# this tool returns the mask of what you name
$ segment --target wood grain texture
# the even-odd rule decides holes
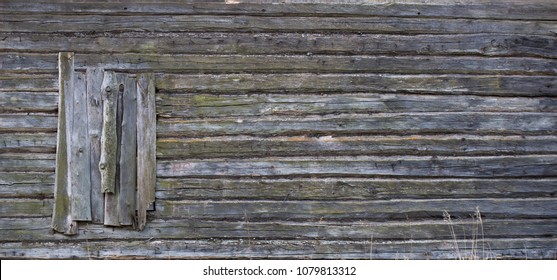
[[[14,133],[6,134],[2,135],[2,139],[0,142],[0,152],[5,153],[21,152],[22,153],[56,153],[56,133],[46,133],[32,132],[30,133]]]
[[[160,239],[180,239],[185,241],[203,238],[255,239],[297,239],[330,240],[352,240],[369,241],[371,235],[374,240],[407,240],[411,239],[422,242],[427,240],[452,239],[449,223],[442,220],[400,221],[388,221],[384,222],[366,221],[340,222],[331,221],[311,222],[298,222],[282,221],[276,222],[210,221],[187,219],[172,220],[154,219],[147,223],[144,232],[132,231],[125,228],[108,228],[98,225],[90,225],[86,227],[80,227],[78,235],[70,237],[59,235],[52,235],[49,231],[47,218],[27,218],[25,223],[22,219],[10,218],[0,218],[0,237],[3,241],[10,242],[24,241],[41,242],[57,241],[61,242],[108,241],[112,239],[123,240],[144,240],[151,236],[156,236]],[[554,235],[557,226],[554,219],[504,220],[486,218],[482,222],[484,233],[483,238],[534,237],[546,237]],[[480,222],[470,217],[461,220],[453,221],[452,225],[459,239],[471,239]],[[17,234],[24,230],[24,235]]]
[[[164,240],[103,241],[95,242],[71,242],[63,244],[56,242],[33,243],[27,242],[0,243],[0,254],[3,259],[23,259],[27,258],[44,259],[201,259],[340,259],[459,259],[456,253],[455,243],[452,239],[428,241],[387,241],[381,242],[359,241],[353,241],[291,240],[212,239],[184,240]],[[500,239],[486,239],[481,242],[487,247],[491,248],[485,254],[480,256],[485,259],[555,259],[556,238],[502,238]],[[460,258],[475,259],[469,240],[459,241],[456,244],[461,250]],[[215,247],[219,248],[218,252],[214,251]]]
[[[102,67],[106,69],[137,70],[163,70],[168,72],[193,73],[215,73],[246,72],[263,73],[267,72],[282,73],[310,72],[321,73],[409,73],[419,73],[488,74],[492,73],[505,74],[536,74],[557,75],[557,62],[550,59],[514,57],[500,57],[494,58],[463,56],[457,58],[448,56],[366,56],[356,55],[350,56],[312,55],[248,55],[179,55],[139,54],[128,53],[124,54],[76,54],[75,68],[84,70],[88,67]],[[11,53],[0,55],[0,59],[4,60],[4,70],[50,71],[56,68],[55,58],[49,54],[18,54]]]
[[[87,84],[87,108],[88,126],[90,153],[91,195],[91,214],[92,222],[102,224],[104,221],[104,196],[102,188],[102,181],[99,166],[101,151],[101,135],[103,123],[102,118],[103,114],[102,93],[104,89],[102,88],[104,73],[102,69],[98,68],[87,68],[86,72]]]
[[[531,21],[487,20],[477,19],[473,21],[468,19],[424,18],[417,17],[407,18],[377,17],[299,17],[238,16],[220,15],[216,16],[204,15],[166,15],[163,21],[159,15],[124,16],[116,15],[90,15],[86,17],[81,15],[13,14],[4,16],[0,23],[0,32],[32,32],[41,33],[86,32],[93,30],[97,32],[128,32],[132,31],[153,32],[302,32],[314,33],[321,32],[411,34],[476,34],[480,33],[501,34],[524,34],[553,36],[557,30],[557,23],[550,21]]]
[[[374,157],[363,156],[359,157],[299,157],[277,158],[229,159],[183,160],[158,160],[157,165],[157,176],[162,177],[207,177],[211,178],[225,176],[235,177],[284,176],[313,176],[317,177],[346,176],[395,176],[456,177],[532,177],[555,176],[557,171],[557,157],[553,155],[530,155],[526,156],[472,157],[414,157],[408,156]]]
[[[246,15],[258,14],[270,16],[277,16],[290,15],[295,16],[348,15],[355,16],[434,17],[461,18],[483,18],[529,20],[554,20],[557,8],[549,2],[539,3],[523,2],[510,5],[506,2],[495,2],[488,5],[484,3],[475,3],[464,5],[457,3],[445,3],[438,5],[419,3],[385,3],[365,6],[357,5],[292,4],[286,5],[276,5],[272,4],[262,5],[244,4],[228,5],[221,3],[127,3],[123,5],[119,3],[46,3],[38,5],[34,3],[0,3],[1,10],[3,14],[22,13],[31,13],[35,12],[59,14],[109,14],[124,15],[143,14],[208,15]]]
[[[156,170],[156,131],[155,88],[154,75],[150,74],[140,74],[137,78],[137,171],[137,220],[139,230],[143,230],[147,220],[147,215],[146,211],[155,200]]]
[[[57,124],[59,117],[55,115],[51,114],[43,114],[39,113],[33,114],[16,114],[12,113],[10,114],[0,114],[0,132],[4,133],[11,132],[35,132],[40,133],[57,132]]]
[[[461,179],[451,178],[445,179],[371,178],[344,178],[299,178],[277,179],[237,179],[217,178],[209,179],[187,178],[158,178],[157,183],[157,198],[164,200],[180,199],[187,200],[255,200],[259,199],[280,201],[309,200],[337,201],[342,200],[384,200],[405,199],[500,198],[556,197],[557,189],[553,178],[541,179]]]
[[[536,154],[548,154],[557,152],[557,138],[553,136],[483,136],[454,134],[450,135],[370,136],[349,136],[333,137],[329,136],[315,137],[300,136],[292,137],[250,137],[244,136],[222,137],[192,138],[159,138],[157,142],[157,157],[161,159],[184,158],[236,158],[294,156],[335,156],[350,155],[354,156],[371,155],[448,155],[513,155]]]
[[[0,170],[8,172],[53,172],[57,166],[56,162],[57,158],[56,154],[28,153],[4,153],[0,155]],[[68,172],[65,174],[69,176]]]
[[[50,113],[57,112],[58,108],[58,94],[53,92],[0,92],[0,113],[34,112],[45,112]]]
[[[53,172],[40,173],[36,172],[0,172],[0,198],[53,198],[54,194],[54,189],[55,173]],[[48,228],[51,229],[50,225],[51,219],[48,219]]]
[[[361,93],[329,94],[318,95],[314,94],[275,94],[271,95],[259,94],[193,94],[159,93],[157,97],[157,112],[160,117],[171,117],[192,119],[197,118],[213,118],[263,116],[295,116],[358,113],[435,112],[557,112],[557,98],[508,98],[462,95],[451,96],[443,95],[426,95]]]
[[[39,92],[51,92],[58,91],[59,87],[58,82],[58,78],[53,74],[24,74],[11,73],[7,74],[2,74],[0,77],[0,92],[20,92],[24,91]]]
[[[119,163],[120,169],[119,180],[120,190],[118,200],[119,221],[120,225],[132,225],[137,226],[136,217],[137,171],[137,89],[136,78],[127,76],[121,80],[123,86],[122,101],[122,114],[121,131],[120,152]]]
[[[57,149],[56,158],[55,199],[53,210],[51,226],[55,231],[70,235],[76,233],[77,229],[77,223],[72,220],[71,203],[71,193],[69,161],[69,142],[72,136],[68,134],[68,119],[72,117],[72,112],[69,106],[73,101],[74,81],[73,53],[59,53],[59,96]],[[10,211],[19,210],[16,208],[9,207]],[[36,210],[37,206],[32,206],[31,209]],[[38,210],[42,210],[46,207],[39,207]],[[18,207],[16,203],[13,207]],[[9,209],[4,209],[3,213]],[[2,203],[3,207],[6,204]]]
[[[557,83],[555,78],[551,76],[503,76],[475,75],[431,75],[427,74],[417,75],[363,74],[257,74],[201,75],[161,74],[157,76],[156,88],[162,91],[180,91],[226,93],[274,93],[297,92],[313,93],[346,92],[363,92],[416,93],[468,94],[506,96],[541,96],[552,97],[557,94]]]
[[[71,194],[70,200],[72,220],[77,221],[91,221],[91,176],[90,153],[90,148],[88,131],[87,96],[87,79],[85,74],[77,72],[74,76],[74,89],[72,98],[68,100],[72,102],[71,108],[72,112],[68,126],[68,134],[70,134],[69,151],[69,167]]]
[[[550,113],[411,113],[380,113],[376,114],[347,114],[320,116],[297,117],[293,116],[288,117],[283,116],[256,118],[181,119],[183,118],[160,119],[157,128],[158,136],[175,136],[192,137],[241,135],[258,136],[314,136],[325,137],[330,136],[380,134],[409,135],[418,133],[425,134],[445,133],[506,134],[544,134],[553,133],[557,127],[557,114]]]
[[[130,33],[104,35],[100,34],[77,34],[73,37],[56,34],[16,33],[5,34],[5,39],[0,41],[0,50],[14,52],[14,51],[52,53],[61,50],[73,50],[77,53],[103,53],[186,54],[309,54],[375,55],[379,54],[398,55],[471,55],[494,56],[535,56],[553,58],[557,58],[557,39],[552,36],[534,36],[526,34],[516,35],[490,34],[440,35],[411,35],[365,34],[333,34],[323,33],[311,34],[279,33],[155,33],[134,32]],[[12,56],[12,60],[8,60],[7,65],[15,65],[9,61],[25,62],[16,56]]]
[[[118,87],[113,72],[104,72],[104,76],[101,88],[103,91],[102,95],[103,113],[102,121],[100,157],[99,166],[101,177],[102,193],[111,193],[115,192],[115,176],[117,160],[117,142],[118,140],[116,132],[116,115]]]

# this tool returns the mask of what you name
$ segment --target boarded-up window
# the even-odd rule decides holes
[[[74,54],[66,52],[59,55],[59,110],[56,164],[55,203],[52,225],[54,230],[67,234],[77,234],[77,222],[87,222],[98,223],[110,226],[130,226],[141,230],[145,226],[147,209],[154,201],[155,175],[155,128],[156,124],[153,75],[118,73],[97,68],[89,68],[84,72],[74,71],[73,60]]]

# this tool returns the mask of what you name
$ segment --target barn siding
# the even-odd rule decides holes
[[[8,1],[0,2],[0,259],[38,258],[195,258],[440,259],[466,257],[488,258],[557,259],[557,6],[547,0],[502,2],[470,1],[466,5],[445,1],[395,1],[389,5],[371,1],[366,5],[327,5],[314,1],[285,1],[292,4],[262,4],[241,0],[227,6],[220,1],[158,3],[117,1],[111,3]],[[149,213],[144,231],[89,225],[80,226],[76,236],[56,235],[50,227],[53,203],[58,97],[57,55],[62,51],[75,52],[75,68],[98,67],[131,73],[156,72],[157,154],[156,211]]]

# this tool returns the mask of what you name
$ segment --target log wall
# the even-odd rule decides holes
[[[92,3],[88,1],[1,1],[0,6],[0,259],[143,258],[211,259],[215,258],[418,259],[488,258],[557,259],[557,5],[548,1],[430,1],[347,1],[343,4],[325,4],[318,1],[288,1],[284,4],[237,1],[189,1]],[[157,128],[156,202],[143,231],[89,225],[80,227],[77,236],[56,235],[51,228],[55,171],[58,94],[57,56],[62,51],[75,52],[75,70],[84,72],[89,66],[129,73],[155,72]]]

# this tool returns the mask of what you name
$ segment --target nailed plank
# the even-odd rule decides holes
[[[101,151],[99,165],[102,189],[103,193],[111,193],[115,191],[115,174],[117,161],[117,147],[116,120],[116,112],[118,89],[113,72],[104,72],[104,76],[101,88],[103,90],[102,97],[103,111],[101,139]]]
[[[87,112],[89,137],[90,155],[91,193],[91,218],[93,223],[98,223],[102,224],[104,221],[104,197],[102,188],[100,168],[98,168],[101,154],[101,138],[103,109],[102,98],[104,72],[99,68],[89,68],[86,70],[87,86]]]
[[[470,75],[401,75],[379,74],[323,74],[319,75],[311,74],[242,74],[208,75],[158,74],[156,86],[159,91],[182,91],[227,93],[306,92],[363,92],[375,91],[380,92],[469,94],[507,96],[557,96],[557,82],[555,78],[550,76],[494,76],[484,75],[480,76]]]
[[[150,204],[154,202],[155,198],[156,170],[156,127],[155,94],[155,86],[154,75],[150,74],[140,74],[137,78],[137,143],[138,147],[137,154],[137,206],[138,228],[143,231],[146,221],[146,211]]]
[[[460,256],[456,253],[455,242],[451,239],[427,241],[385,241],[381,242],[361,241],[285,240],[208,239],[190,240],[145,240],[123,241],[71,242],[64,243],[56,242],[44,242],[40,243],[24,242],[0,243],[0,256],[4,259],[145,259],[301,259],[392,259],[449,259],[468,258],[472,259],[480,257],[487,259],[556,259],[557,239],[553,238],[507,238],[505,239],[485,239],[480,243],[489,248],[485,253],[475,254],[472,249],[470,240],[457,240],[456,245],[460,250]]]
[[[120,226],[120,220],[119,216],[120,210],[119,200],[121,189],[121,185],[120,181],[121,175],[121,167],[119,159],[121,155],[122,127],[123,107],[123,102],[124,84],[126,75],[105,71],[105,82],[107,72],[111,76],[110,81],[112,85],[110,92],[114,101],[110,110],[114,112],[114,116],[110,116],[111,120],[110,126],[113,127],[114,132],[111,139],[114,139],[110,142],[111,148],[111,160],[114,164],[113,167],[106,166],[106,168],[112,168],[111,175],[114,174],[114,182],[111,186],[113,190],[107,190],[103,184],[103,190],[105,193],[105,200],[104,225],[113,226]],[[103,137],[101,137],[101,165],[103,161],[102,154],[104,152],[103,147]],[[106,114],[103,117],[103,132],[107,123],[104,118]],[[101,168],[101,175],[103,175],[103,171]],[[106,90],[103,81],[103,88]],[[103,107],[103,111],[107,108]]]
[[[157,175],[161,177],[216,177],[229,176],[236,177],[281,176],[404,176],[447,177],[524,177],[557,176],[557,155],[529,155],[527,156],[463,157],[426,157],[404,156],[382,157],[315,157],[263,158],[248,159],[162,160],[157,161]]]
[[[67,234],[75,234],[77,230],[77,223],[72,220],[71,211],[71,203],[70,199],[71,193],[71,187],[69,184],[69,145],[70,135],[68,135],[68,118],[72,117],[72,112],[68,110],[72,100],[74,80],[73,53],[65,52],[59,53],[59,89],[58,129],[56,161],[55,199],[52,223],[52,227],[55,231]]]
[[[179,239],[184,241],[213,238],[242,238],[277,239],[299,239],[303,238],[325,240],[369,240],[371,235],[375,241],[388,240],[421,240],[452,239],[449,223],[442,220],[408,221],[389,221],[383,222],[365,221],[337,222],[331,221],[309,222],[300,222],[278,221],[271,222],[219,221],[208,221],[187,219],[173,220],[156,219],[149,222],[143,232],[133,231],[123,228],[113,228],[109,230],[99,225],[91,225],[86,228],[80,228],[77,236],[69,237],[61,235],[52,235],[48,223],[48,218],[28,218],[24,219],[6,218],[0,218],[0,238],[4,241],[31,241],[35,242],[56,241],[99,241],[144,239],[155,236],[159,239]],[[531,237],[546,237],[554,234],[557,227],[555,220],[547,219],[504,220],[488,219],[483,219],[481,223],[484,232],[483,237],[478,237],[478,241],[482,238]],[[474,234],[478,235],[479,221],[471,218],[451,222],[458,239],[471,239]]]
[[[139,54],[130,53],[120,54],[77,54],[75,60],[75,69],[83,69],[94,66],[102,67],[106,69],[137,70],[160,70],[184,73],[195,72],[211,73],[244,72],[268,72],[279,73],[310,72],[329,73],[333,72],[352,73],[366,72],[371,73],[423,73],[488,74],[492,73],[509,74],[557,74],[557,64],[554,60],[537,58],[497,57],[496,58],[463,56],[457,58],[448,56],[365,56],[297,55],[195,55]],[[0,59],[4,60],[4,70],[16,70],[23,69],[37,71],[48,71],[56,68],[56,60],[49,54],[27,54],[8,53],[0,55]]]
[[[444,3],[440,5],[429,3],[384,3],[369,5],[342,5],[300,4],[278,5],[269,4],[261,5],[245,4],[225,5],[221,3],[127,3],[123,5],[119,3],[43,3],[38,5],[34,3],[0,3],[0,12],[5,14],[38,12],[43,13],[66,14],[111,14],[124,15],[141,14],[208,15],[253,15],[282,16],[286,15],[297,16],[318,16],[327,15],[336,16],[340,15],[353,16],[436,17],[461,18],[481,18],[535,20],[554,20],[557,9],[550,1],[538,3],[524,2],[518,2],[508,6],[508,2],[480,3]]]
[[[61,50],[74,50],[80,54],[89,53],[98,53],[101,49],[103,54],[113,53],[208,54],[317,54],[375,55],[379,54],[416,55],[467,55],[538,56],[552,58],[557,58],[557,39],[553,36],[478,34],[454,35],[411,35],[349,34],[307,34],[273,33],[141,33],[112,34],[106,37],[101,34],[80,34],[76,38],[57,34],[15,33],[6,34],[0,42],[0,50],[52,53]],[[52,63],[52,58],[47,58],[45,63]],[[3,82],[12,86],[19,84]],[[24,61],[16,60],[18,65]]]
[[[53,198],[55,176],[54,172],[42,173],[18,172],[0,172],[0,197],[3,198]],[[50,224],[51,220],[49,217],[47,224],[49,232],[51,228]]]
[[[135,225],[136,206],[137,168],[136,154],[137,150],[137,87],[135,78],[128,75],[122,79],[123,88],[122,107],[122,114],[119,163],[120,169],[120,190],[118,200],[119,221],[120,225]]]
[[[8,172],[52,172],[57,165],[55,160],[57,155],[53,154],[30,153],[4,153],[0,155],[0,170]]]
[[[221,15],[217,16],[201,15],[166,15],[163,21],[159,15],[137,15],[131,16],[109,15],[67,15],[27,14],[23,15],[13,14],[7,14],[0,23],[0,32],[26,32],[49,33],[72,32],[87,32],[91,30],[98,32],[128,32],[135,31],[158,32],[306,32],[336,32],[404,34],[460,34],[481,33],[504,34],[554,35],[557,28],[557,23],[550,21],[528,21],[494,20],[477,19],[472,21],[468,19],[428,18],[358,17],[311,17],[299,16],[291,17],[239,16]]]
[[[0,132],[56,132],[56,129],[58,120],[58,116],[50,114],[10,114],[0,114]]]
[[[51,217],[53,210],[57,207],[52,199],[0,199],[0,217]],[[61,217],[67,220],[68,225],[64,224],[65,221],[58,222],[57,219],[56,210],[54,211],[56,220],[54,218],[52,221],[57,223],[51,225],[55,230],[63,233],[69,235],[77,233],[77,227],[76,222],[71,220],[69,209],[67,214]],[[55,224],[57,226],[66,226],[69,228],[60,227],[54,228]],[[58,205],[58,201],[56,201],[56,205]]]
[[[21,112],[57,112],[58,106],[58,94],[54,92],[0,92],[0,113]]]
[[[462,95],[452,96],[440,95],[378,94],[374,93],[336,94],[311,95],[307,94],[275,94],[271,95],[255,94],[225,94],[221,95],[201,94],[185,94],[159,93],[157,97],[157,112],[160,117],[182,117],[187,118],[253,116],[281,115],[318,115],[352,113],[383,113],[406,112],[484,112],[557,112],[557,98],[523,98],[519,97],[509,98]]]
[[[87,107],[87,94],[86,75],[82,73],[75,73],[73,83],[73,92],[69,93],[72,97],[66,96],[66,106],[71,102],[70,109],[71,114],[66,114],[67,118],[66,133],[70,135],[70,140],[68,144],[69,178],[69,183],[71,190],[70,206],[72,219],[74,221],[91,221],[91,177],[90,150],[88,130]]]
[[[11,153],[15,152],[26,153],[55,153],[56,149],[56,133],[11,133],[2,135],[2,139],[0,142],[0,152],[5,153]]]
[[[275,200],[279,201],[292,200],[376,200],[409,199],[464,198],[516,198],[539,197],[555,197],[557,189],[554,179],[413,179],[400,178],[388,179],[358,178],[309,178],[301,179],[297,178],[289,179],[206,179],[184,178],[160,178],[157,182],[157,199],[210,200],[221,200],[225,199],[236,200]]]
[[[58,79],[55,75],[51,74],[36,74],[32,75],[26,74],[11,74],[4,74],[0,76],[0,91],[5,92],[13,92],[11,91],[20,92],[24,91],[43,92],[49,92],[58,91]]]
[[[508,155],[557,153],[557,138],[553,136],[487,136],[457,135],[422,135],[400,136],[368,136],[334,137],[329,136],[317,137],[300,136],[296,137],[267,137],[263,138],[242,136],[228,137],[186,138],[159,138],[157,142],[157,155],[158,159],[185,158],[217,158],[228,157],[237,158],[273,156],[304,156],[389,155]]]
[[[529,198],[527,199],[435,199],[376,201],[318,201],[314,200],[304,201],[264,201],[260,200],[234,201],[158,200],[154,217],[168,219],[173,218],[208,219],[244,221],[252,221],[287,220],[291,221],[302,220],[314,221],[325,220],[358,220],[362,219],[385,220],[401,220],[429,218],[434,219],[443,219],[443,211],[448,211],[455,218],[468,218],[478,206],[483,217],[490,218],[557,218],[557,198]]]
[[[557,114],[551,113],[476,113],[459,112],[455,113],[385,113],[356,115],[352,114],[330,115],[324,116],[292,117],[232,118],[202,119],[160,119],[156,129],[159,136],[180,136],[191,137],[245,135],[256,136],[301,136],[305,135],[330,136],[372,134],[401,134],[408,135],[420,133],[463,133],[486,134],[547,134],[557,131]]]

